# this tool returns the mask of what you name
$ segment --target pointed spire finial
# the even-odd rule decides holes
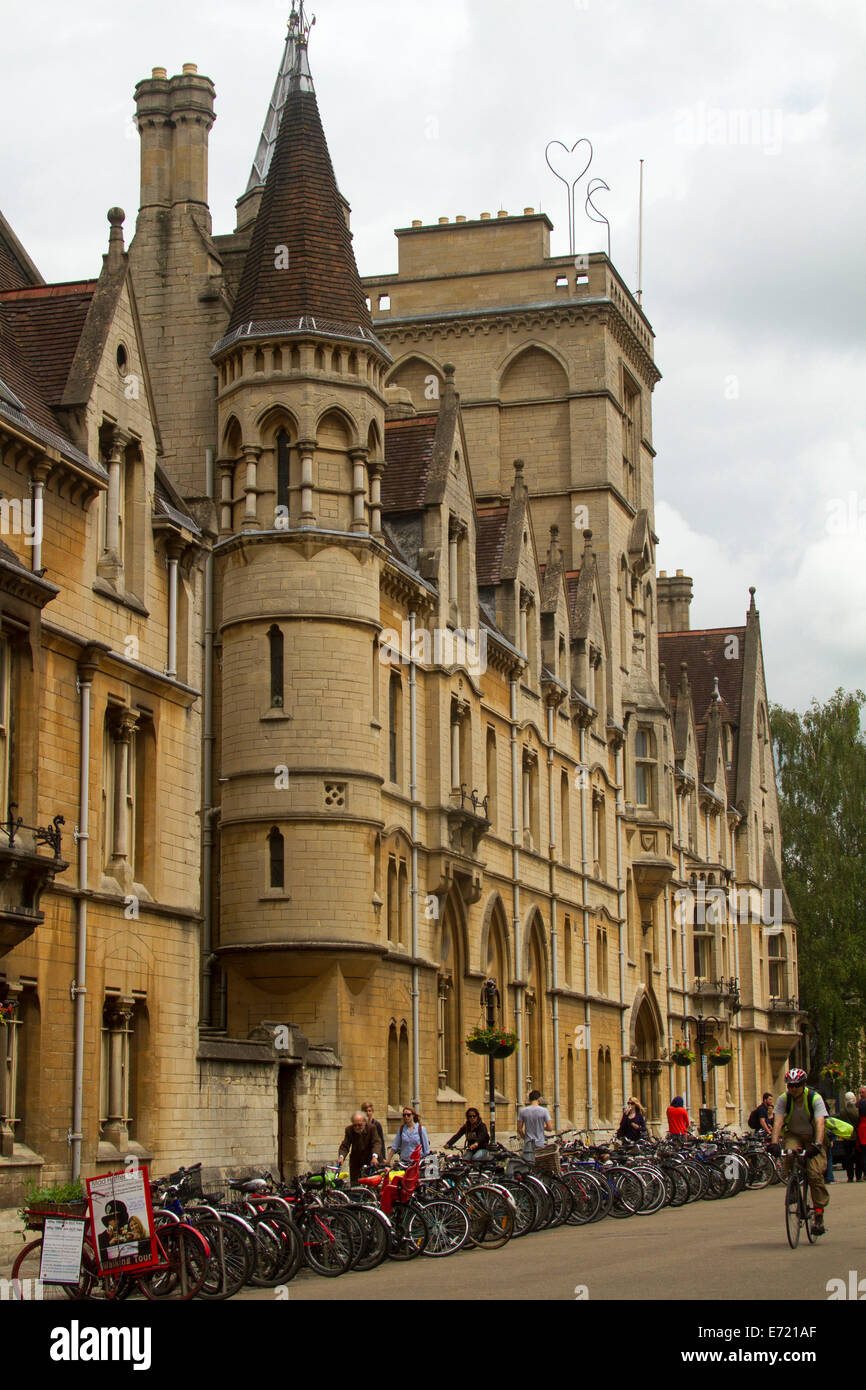
[[[714,682],[712,696],[712,701],[715,703],[720,702],[721,698],[720,694],[718,677],[714,676],[713,680]]]

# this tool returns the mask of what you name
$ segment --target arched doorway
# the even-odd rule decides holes
[[[660,1054],[662,1034],[657,1016],[646,993],[641,1000],[634,1019],[632,1053],[632,1092],[641,1102],[648,1121],[659,1120],[662,1112],[660,1089],[662,1066]]]

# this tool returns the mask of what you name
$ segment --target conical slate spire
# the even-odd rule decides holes
[[[312,332],[371,343],[387,362],[391,357],[375,338],[322,125],[307,61],[306,38],[302,20],[297,29],[293,66],[265,185],[227,335],[233,339],[274,333]],[[227,345],[224,338],[215,351]]]

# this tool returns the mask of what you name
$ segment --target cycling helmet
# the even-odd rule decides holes
[[[799,1068],[793,1068],[786,1073],[786,1085],[792,1085],[796,1086],[805,1084],[807,1079],[807,1075],[805,1071]]]

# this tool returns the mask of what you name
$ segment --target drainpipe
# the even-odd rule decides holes
[[[731,886],[734,908],[732,915],[732,923],[734,967],[734,973],[739,980],[740,974],[738,924],[739,901],[736,885],[736,853],[735,828],[732,824],[729,829],[730,844]],[[732,1030],[736,1035],[737,1072],[738,1088],[737,1102],[738,1106],[738,1124],[741,1129],[744,1123],[742,1038],[738,1015],[734,1015]]]
[[[554,707],[549,703],[547,713],[549,804],[549,885],[551,908],[551,940],[552,988],[553,992],[552,1007],[554,1076],[554,1124],[557,1131],[561,1128],[560,1113],[559,1005],[558,982],[557,898],[555,888],[555,874],[554,853],[556,848],[555,789],[554,766]],[[564,836],[564,826],[559,826],[560,837]]]
[[[34,573],[40,573],[42,568],[43,519],[43,501],[44,485],[47,472],[45,465],[40,465],[33,471],[32,482],[32,519],[33,537],[31,568]]]
[[[626,929],[626,908],[623,866],[622,839],[622,820],[624,813],[623,782],[623,747],[621,742],[616,751],[616,760],[615,764],[617,781],[616,804],[616,834],[617,884],[619,927],[619,988],[622,1102],[625,1103],[630,1089],[627,1084],[627,1064],[625,1059],[628,1053],[625,1008],[625,960],[624,937]]]
[[[681,905],[680,938],[681,956],[683,1028],[684,1041],[689,1042],[689,1025],[685,1020],[687,1009],[688,974],[686,940],[686,915],[683,901]],[[682,841],[683,826],[682,821],[683,800],[681,792],[676,794],[677,807],[678,872],[681,888],[685,887],[684,873],[685,869]],[[686,1108],[691,1109],[691,1070],[686,1067]]]
[[[512,920],[514,948],[514,968],[516,981],[520,982],[522,975],[521,933],[520,927],[519,852],[519,812],[521,793],[518,762],[517,721],[517,681],[513,679],[509,682],[510,694],[510,732],[512,771]],[[515,1010],[518,1043],[517,1054],[517,1090],[519,1104],[523,1104],[524,1088],[523,1044],[523,1008],[524,1004],[523,987],[519,982],[516,986]]]
[[[410,723],[410,767],[411,889],[411,947],[413,960],[411,980],[412,1028],[412,1085],[413,1107],[417,1110],[420,1105],[419,977],[418,956],[418,807],[417,784],[417,728],[416,665],[414,657],[415,615],[414,611],[409,614],[410,633],[409,658]]]
[[[588,771],[582,771],[580,808],[581,822],[581,868],[584,966],[584,1019],[586,1051],[586,1129],[592,1131],[594,1123],[594,1098],[592,1060],[590,988],[590,953],[588,885],[587,832],[586,798],[589,791]],[[580,761],[582,770],[586,770],[585,727],[581,725],[579,734],[580,744]]]
[[[76,974],[69,993],[75,1005],[73,1049],[73,1107],[72,1126],[67,1137],[72,1149],[72,1181],[79,1179],[81,1172],[81,1148],[83,1133],[83,1086],[86,994],[88,859],[90,729],[92,681],[99,660],[92,648],[88,648],[80,662],[77,684],[80,698],[79,822],[74,833],[78,847],[78,872]]]
[[[216,959],[213,950],[212,895],[213,850],[214,846],[213,765],[215,736],[213,728],[214,592],[212,546],[205,557],[204,594],[205,611],[204,632],[203,716],[203,796],[202,819],[202,948],[200,987],[200,1026],[212,1026],[212,993],[213,969]],[[212,500],[214,495],[214,450],[209,448],[205,450],[206,470],[206,496]]]
[[[168,578],[168,607],[167,662],[165,674],[170,678],[177,678],[177,606],[179,553],[171,547],[167,556]]]
[[[667,1018],[667,1042],[668,1054],[671,1050],[673,1045],[672,1010],[672,980],[670,942],[670,887],[666,883],[664,891],[664,919],[665,941]]]

